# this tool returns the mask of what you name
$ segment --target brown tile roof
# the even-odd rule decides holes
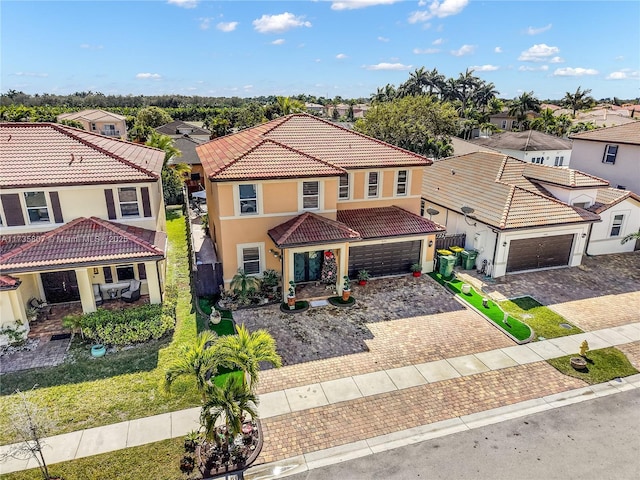
[[[572,188],[605,187],[610,186],[608,181],[589,174],[572,169],[566,168],[561,168],[529,163],[525,165],[522,175],[531,180]]]
[[[604,188],[598,190],[595,203],[587,209],[594,213],[599,214],[627,199],[630,198],[640,203],[640,195],[635,194],[634,192],[613,188]]]
[[[495,149],[505,149],[523,151],[562,150],[572,150],[572,142],[556,136],[533,130],[519,132],[503,132],[494,134],[486,138],[479,138],[471,140],[472,143],[483,146]]]
[[[237,171],[247,175],[251,178],[259,178],[262,157],[268,163],[275,161],[272,149],[262,150],[256,148],[267,140],[296,152],[299,156],[286,158],[280,161],[280,171],[288,172],[287,177],[297,177],[300,170],[305,168],[297,168],[296,162],[312,158],[317,162],[316,167],[321,164],[329,165],[336,169],[378,168],[405,166],[425,166],[430,164],[430,159],[336,125],[308,114],[292,114],[243,131],[213,140],[196,148],[201,159],[206,175],[213,180],[229,180],[220,174],[231,165],[237,164]],[[251,164],[246,167],[240,165],[247,160],[247,154],[256,149],[250,160]]]
[[[24,234],[0,236],[0,272],[10,273],[25,271],[49,270],[78,265],[96,265],[116,262],[157,260],[163,258],[166,239],[165,234],[135,227],[121,225],[94,217],[89,218],[78,218],[58,228],[39,235]]]
[[[444,232],[446,228],[434,222],[396,206],[374,208],[343,210],[337,211],[337,220],[360,234],[363,240],[367,239],[429,234],[429,233]]]
[[[561,224],[591,222],[599,220],[597,215],[577,207],[570,206],[558,200],[523,175],[528,166],[563,170],[559,167],[548,167],[530,164],[505,155],[486,152],[478,152],[440,160],[427,169],[423,178],[422,196],[430,202],[461,213],[461,207],[465,206],[473,208],[472,218],[499,229],[525,228]]]
[[[0,291],[17,289],[21,285],[21,281],[12,277],[8,275],[0,275]]]
[[[341,223],[310,212],[306,212],[269,230],[268,234],[279,247],[290,247],[307,244],[315,244],[346,240],[353,241],[361,239],[360,234]]]
[[[114,119],[122,121],[126,121],[126,117],[121,115],[106,111],[98,109],[89,109],[76,112],[59,114],[58,120],[72,120],[83,119],[89,121],[108,121]]]
[[[13,188],[35,186],[144,182],[155,181],[160,177],[165,152],[157,149],[92,133],[62,125],[47,123],[0,123],[0,186]]]
[[[620,125],[597,129],[570,135],[570,138],[574,139],[627,144],[640,145],[640,121],[636,121]]]

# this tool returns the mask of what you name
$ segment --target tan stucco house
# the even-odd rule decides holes
[[[224,284],[228,284],[239,269],[258,277],[267,268],[281,272],[285,286],[291,279],[297,283],[318,281],[325,253],[332,252],[337,260],[339,279],[346,275],[354,279],[360,269],[366,269],[373,277],[409,273],[412,263],[421,263],[425,272],[433,269],[435,235],[444,228],[420,216],[420,196],[424,167],[432,163],[427,158],[346,129],[308,114],[292,114],[240,132],[213,140],[196,148],[207,178],[206,189],[211,235],[223,267]]]
[[[95,311],[98,304],[118,295],[133,280],[141,280],[141,295],[147,295],[150,303],[161,303],[165,268],[166,224],[160,175],[164,156],[164,151],[61,125],[46,123],[2,123],[0,127],[0,213],[0,327],[13,327],[18,322],[28,328],[27,305],[33,297],[52,304],[78,302],[85,313]]]
[[[88,109],[83,111],[61,114],[57,118],[58,122],[65,120],[77,121],[83,125],[84,130],[106,136],[122,139],[127,139],[127,132],[126,117],[121,115],[98,109]]]

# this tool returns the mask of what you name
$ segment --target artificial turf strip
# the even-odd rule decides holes
[[[233,321],[229,319],[224,318],[217,324],[210,323],[210,329],[215,332],[218,336],[235,335],[235,327]]]
[[[482,301],[484,297],[476,292],[472,287],[469,294],[465,294],[461,292],[461,288],[464,282],[455,278],[449,280],[445,280],[440,273],[432,272],[429,275],[439,283],[449,288],[456,296],[475,308],[478,311],[484,315],[500,328],[511,335],[518,340],[523,341],[528,339],[532,336],[532,332],[529,326],[509,315],[507,318],[508,325],[503,322],[505,314],[495,301],[489,300],[487,308],[483,306]]]
[[[577,351],[575,355],[570,355],[547,360],[548,363],[558,370],[566,375],[580,379],[589,384],[597,384],[610,381],[616,378],[630,376],[638,373],[637,369],[633,367],[625,355],[619,350],[613,347],[601,349],[588,351],[585,357],[587,360],[587,368],[583,371],[579,371],[573,368],[570,364],[570,358],[579,356]]]
[[[500,302],[501,308],[506,312],[526,322],[534,331],[537,337],[541,339],[547,339],[583,333],[582,330],[572,325],[562,316],[545,306],[544,306],[531,297],[526,296]],[[564,328],[559,325],[564,324],[571,326],[571,328]]]

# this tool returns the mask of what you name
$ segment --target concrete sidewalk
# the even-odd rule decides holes
[[[264,420],[304,411],[368,398],[377,399],[383,394],[407,390],[414,387],[467,377],[478,377],[487,372],[504,370],[576,353],[582,340],[587,340],[591,350],[640,342],[640,322],[527,344],[514,346],[468,355],[358,375],[262,394],[259,408],[260,418]],[[332,448],[308,451],[276,464],[280,470],[291,467],[291,473],[424,440],[438,436],[552,408],[640,386],[640,374],[604,384],[569,390],[468,415],[454,416],[445,420],[381,435],[376,435]],[[188,409],[55,436],[46,439],[45,459],[52,464],[182,436],[199,427],[200,408]],[[37,467],[34,461],[12,459],[0,465],[0,474]],[[254,467],[252,471],[266,473],[272,464]],[[11,446],[1,446],[0,453],[5,452]],[[280,452],[279,458],[287,458],[286,452]]]

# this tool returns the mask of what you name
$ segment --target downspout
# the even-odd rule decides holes
[[[590,223],[589,226],[587,236],[585,242],[584,248],[584,252],[583,252],[586,256],[590,256],[590,255],[587,250],[588,250],[588,246],[590,241],[590,239],[592,232],[593,223]]]
[[[493,255],[491,269],[491,276],[493,277],[494,270],[496,261],[496,257],[498,245],[500,239],[500,235],[497,235],[496,238]]]

